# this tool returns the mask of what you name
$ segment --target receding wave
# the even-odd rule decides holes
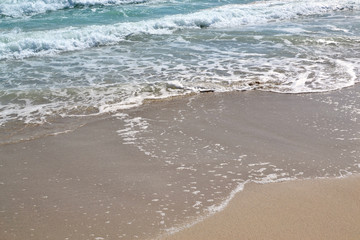
[[[269,22],[282,21],[301,18],[314,15],[320,15],[332,13],[338,11],[358,11],[360,8],[360,0],[344,0],[342,1],[326,0],[320,1],[277,1],[257,2],[249,4],[244,4],[226,5],[221,7],[204,10],[189,14],[182,14],[144,21],[120,23],[112,25],[79,27],[71,27],[53,30],[30,32],[23,32],[19,29],[7,32],[3,32],[0,37],[0,60],[12,58],[21,58],[51,54],[62,52],[78,50],[106,45],[111,45],[116,44],[122,41],[127,41],[129,36],[145,34],[155,35],[156,34],[170,34],[182,29],[217,28],[238,28],[239,26],[253,24],[265,24]],[[114,2],[114,0],[69,0],[68,2],[90,2]]]
[[[148,0],[19,0],[6,0],[0,4],[0,16],[7,17],[15,17],[30,16],[44,13],[50,11],[55,11],[65,9],[74,8],[95,6],[102,5],[131,4],[135,4],[144,3]]]
[[[76,86],[75,80],[66,76],[76,76],[70,69],[80,58],[69,60],[68,64],[59,67],[65,74],[65,80],[58,79],[59,83],[47,83],[48,87],[40,89],[25,88],[4,90],[0,90],[0,127],[8,122],[15,121],[40,124],[49,121],[50,117],[83,116],[88,116],[114,112],[123,109],[139,106],[147,99],[162,99],[191,93],[208,92],[222,92],[252,90],[257,90],[288,93],[324,92],[351,86],[360,81],[359,76],[360,62],[356,59],[350,59],[346,62],[325,57],[309,60],[290,58],[283,59],[254,57],[246,60],[232,60],[231,56],[205,56],[199,59],[200,64],[196,66],[179,61],[173,66],[171,60],[158,62],[154,59],[139,60],[130,58],[123,58],[124,70],[119,69],[112,78],[121,80],[121,76],[128,73],[127,79],[134,80],[127,83],[93,83],[88,86]],[[75,79],[82,77],[88,80],[95,77],[88,73],[97,65],[95,61],[89,60],[88,65]],[[112,71],[112,66],[104,66],[104,69],[97,69],[94,71]],[[48,78],[54,81],[54,76],[49,73]],[[41,74],[36,70],[36,78]],[[139,78],[143,78],[141,82],[135,82]],[[146,63],[148,68],[142,69]],[[27,72],[23,70],[26,79]],[[44,68],[39,71],[46,72]],[[33,69],[36,66],[28,66]],[[222,69],[223,73],[217,71]]]

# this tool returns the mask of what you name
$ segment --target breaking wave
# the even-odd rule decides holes
[[[135,4],[144,3],[148,0],[19,0],[4,0],[0,5],[0,16],[7,17],[11,17],[16,18],[26,16],[31,16],[48,12],[49,11],[55,11],[64,9],[97,6],[115,5],[128,4]]]
[[[338,11],[351,11],[360,9],[360,0],[345,0],[343,1],[324,0],[320,1],[289,1],[285,2],[279,1],[275,1],[257,2],[249,4],[233,4],[204,10],[189,14],[183,14],[168,16],[162,18],[142,21],[138,22],[128,22],[111,25],[79,27],[71,27],[42,31],[24,32],[19,29],[15,29],[11,31],[3,32],[0,37],[0,60],[12,58],[22,58],[52,54],[89,48],[107,45],[113,45],[123,41],[127,41],[129,36],[140,35],[154,35],[171,34],[179,30],[186,29],[217,28],[235,29],[243,25],[261,24],[265,24],[269,22],[290,20],[315,15],[329,14]],[[41,3],[56,9],[60,8],[59,4],[73,6],[76,4],[93,4],[98,3],[107,4],[118,2],[125,3],[133,0],[126,1],[104,0],[68,0],[57,3],[53,0],[33,1],[34,6]],[[0,8],[0,13],[4,14],[4,9],[9,5],[3,4]],[[18,4],[20,9],[23,4]],[[26,12],[26,6],[22,11]]]

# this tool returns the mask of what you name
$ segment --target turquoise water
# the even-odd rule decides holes
[[[143,0],[2,0],[0,7],[0,126],[13,122],[28,124],[49,122],[51,117],[72,117],[102,114],[140,105],[145,99],[162,98],[194,92],[209,91],[259,90],[286,93],[321,92],[339,89],[357,84],[360,78],[360,0],[323,0],[317,1],[301,0],[249,1]]]

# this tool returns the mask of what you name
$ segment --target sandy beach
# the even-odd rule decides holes
[[[226,209],[189,228],[169,236],[160,239],[177,240],[188,239],[209,240],[267,239],[300,239],[314,240],[319,239],[335,240],[340,239],[358,239],[360,235],[360,176],[341,179],[326,179],[308,180],[261,185],[257,184],[250,184],[230,202]]]
[[[179,227],[200,218],[221,207],[235,189],[245,184],[245,190],[239,193],[225,210],[188,229],[172,236],[168,239],[355,239],[360,236],[359,178],[296,181],[266,184],[297,179],[332,178],[357,174],[359,170],[359,139],[360,129],[358,121],[359,89],[358,85],[350,88],[321,94],[282,94],[254,91],[248,92],[210,93],[181,97],[163,101],[149,102],[138,108],[131,109],[106,118],[87,120],[83,127],[63,134],[49,135],[26,141],[0,145],[0,239],[153,239],[163,235],[168,229]]]

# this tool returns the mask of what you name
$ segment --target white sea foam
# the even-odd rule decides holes
[[[309,16],[327,14],[337,11],[354,10],[360,10],[360,0],[342,0],[300,1],[293,0],[289,1],[275,1],[257,2],[250,4],[242,4],[226,5],[221,7],[208,9],[189,14],[183,14],[168,16],[162,18],[135,22],[120,23],[112,25],[79,27],[70,27],[53,30],[29,32],[13,31],[7,32],[3,32],[0,38],[0,59],[19,58],[52,54],[61,52],[78,50],[105,45],[111,45],[127,40],[129,36],[141,34],[169,34],[181,29],[218,28],[237,28],[242,25],[257,24],[264,24],[269,22],[289,20]],[[75,0],[70,2],[75,3],[88,4],[97,2],[115,2],[108,0]],[[0,6],[0,13],[3,15],[15,10],[9,10],[3,9],[8,7],[5,3]],[[58,1],[48,0],[50,4],[51,8],[58,8]],[[31,6],[39,3],[36,0]],[[43,5],[46,1],[40,1]],[[27,8],[19,6],[20,9]],[[36,8],[45,8],[43,7],[33,7]]]
[[[0,36],[0,59],[4,60],[0,66],[0,126],[11,120],[17,120],[27,123],[45,123],[48,116],[79,116],[103,114],[141,105],[145,99],[164,98],[196,92],[210,91],[223,92],[237,90],[258,90],[288,93],[320,92],[335,90],[353,85],[359,81],[360,60],[354,53],[358,48],[360,41],[358,35],[325,36],[315,37],[300,27],[289,26],[283,35],[241,36],[241,32],[231,35],[212,36],[212,31],[196,31],[202,27],[215,28],[240,29],[240,25],[263,24],[306,17],[316,14],[330,14],[336,11],[359,10],[360,0],[333,1],[329,0],[313,1],[270,1],[228,5],[187,14],[168,16],[156,19],[102,26],[71,27],[42,31],[23,31],[19,29],[3,31]],[[43,64],[47,61],[27,59],[16,62],[9,59],[54,54],[68,51],[81,50],[103,45],[113,45],[123,41],[127,42],[124,52],[122,46],[98,48],[67,55],[62,55],[46,59],[54,62]],[[71,3],[92,4],[115,3],[107,0],[75,0]],[[162,47],[154,46],[159,43],[151,40],[151,35],[166,35],[161,41]],[[8,0],[0,4],[1,8],[7,4],[18,3],[18,8],[23,3],[31,1],[12,1]],[[210,34],[204,37],[206,43],[198,43],[199,34]],[[168,35],[183,29],[191,29],[184,34]],[[61,3],[64,1],[46,0],[41,2],[51,4]],[[142,43],[134,46],[128,43],[133,38]],[[329,25],[330,32],[342,28]],[[288,35],[289,31],[306,35]],[[111,47],[120,52],[113,53]],[[82,67],[75,67],[80,61]],[[106,83],[108,78],[113,84]],[[246,42],[251,36],[251,43]]]
[[[47,122],[49,116],[70,117],[78,117],[91,116],[114,112],[139,106],[147,99],[160,99],[187,93],[190,91],[177,90],[166,90],[160,83],[161,93],[157,95],[150,91],[143,91],[147,86],[141,86],[134,84],[122,84],[110,86],[108,85],[103,86],[99,86],[94,89],[94,86],[86,88],[80,87],[68,89],[55,88],[35,91],[31,90],[13,91],[12,90],[0,92],[0,96],[13,96],[15,102],[4,104],[0,103],[0,109],[1,113],[0,122],[0,126],[7,122],[19,120],[25,123],[32,123],[41,124]],[[39,104],[39,100],[44,102]]]
[[[145,83],[138,83],[135,79],[134,83],[112,84],[91,84],[87,87],[73,86],[73,77],[69,77],[68,88],[57,87],[55,82],[50,83],[54,85],[48,89],[36,90],[23,88],[16,90],[4,90],[0,92],[1,99],[7,99],[8,103],[0,103],[1,116],[0,125],[12,120],[19,120],[25,123],[42,123],[47,121],[47,116],[76,116],[95,115],[117,111],[141,105],[145,99],[157,99],[203,91],[203,89],[211,89],[218,92],[223,92],[237,90],[250,90],[254,89],[284,93],[320,92],[334,90],[349,86],[359,82],[358,71],[360,64],[356,59],[333,60],[328,57],[320,57],[315,60],[305,60],[293,58],[260,58],[236,59],[231,55],[203,55],[208,59],[199,61],[199,65],[193,65],[189,62],[178,62],[183,65],[182,69],[175,69],[164,60],[159,67],[158,62],[151,63],[151,59],[137,60],[126,58],[120,63],[127,68],[126,78],[130,81],[140,76]],[[84,69],[81,77],[87,80],[94,77]],[[212,70],[221,68],[227,75],[221,75]],[[46,73],[44,79],[56,80]],[[239,69],[243,72],[241,76],[234,73]],[[97,63],[89,63],[89,71]],[[22,79],[21,72],[25,73],[24,69],[19,73],[18,79]],[[104,66],[106,72],[113,66]],[[146,69],[140,67],[148,61]],[[67,67],[63,66],[61,70],[66,73]],[[4,73],[11,73],[14,78],[13,71],[5,71]],[[152,82],[156,77],[159,82]],[[114,79],[122,76],[114,75]],[[174,81],[167,79],[182,79]],[[74,76],[70,71],[69,76]],[[45,73],[44,67],[41,72]],[[25,74],[24,78],[29,76]]]
[[[243,190],[245,185],[248,182],[244,182],[239,184],[238,185],[223,202],[217,205],[213,205],[206,210],[207,214],[207,215],[198,218],[192,222],[185,224],[181,226],[178,226],[166,229],[166,234],[173,234],[195,225],[196,224],[202,221],[206,218],[218,212],[223,210],[235,196],[237,193]],[[195,202],[197,203],[193,206],[197,206],[201,204],[201,202]]]
[[[143,3],[148,0],[2,0],[0,4],[0,15],[11,17],[19,17],[39,14],[44,13],[50,11],[54,11],[68,8],[72,8],[82,6],[106,5],[121,4],[130,4]]]
[[[269,22],[287,20],[314,15],[324,14],[342,10],[360,10],[360,1],[356,0],[355,1],[347,0],[343,1],[337,0],[333,1],[327,0],[315,1],[305,1],[291,0],[289,1],[261,1],[248,4],[240,4],[226,5],[221,7],[210,9],[187,15],[183,15],[167,18],[169,24],[175,24],[180,26],[195,27],[233,28],[243,25],[254,24],[261,24]]]

